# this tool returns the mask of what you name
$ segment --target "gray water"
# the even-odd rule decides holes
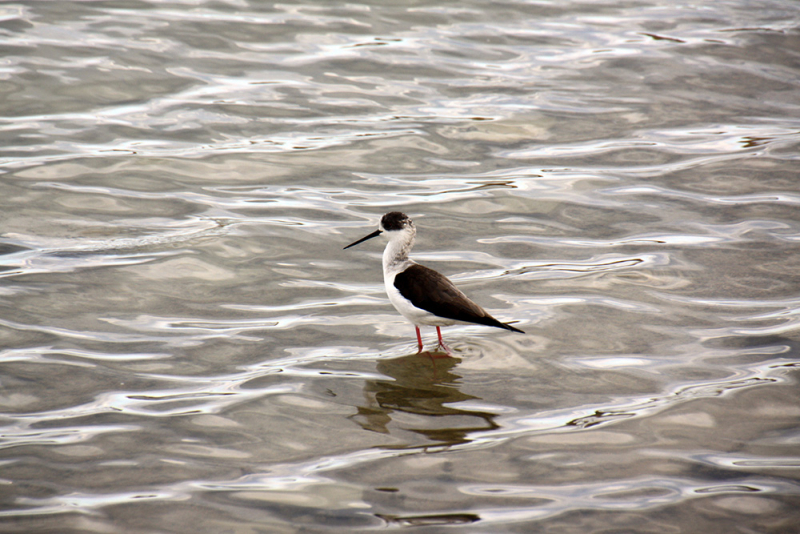
[[[246,533],[405,530],[412,532],[739,533],[800,532],[800,165],[800,4],[794,1],[438,2],[270,3],[218,1],[0,3],[0,529],[4,532]],[[408,212],[419,230],[413,258],[446,274],[493,315],[526,331],[524,335],[477,325],[443,328],[455,358],[435,358],[436,330],[423,328],[426,352],[417,356],[414,328],[391,307],[384,293],[378,239],[343,252],[342,247],[373,231],[383,212]]]

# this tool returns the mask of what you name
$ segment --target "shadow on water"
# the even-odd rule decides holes
[[[444,357],[439,353],[422,352],[378,362],[377,370],[393,380],[369,380],[364,387],[365,404],[358,406],[358,413],[351,417],[365,430],[388,434],[393,432],[392,427],[418,434],[433,442],[430,446],[447,446],[461,444],[470,441],[468,437],[471,432],[493,430],[499,428],[492,413],[456,408],[453,404],[478,398],[460,391],[458,384],[461,377],[453,372],[462,359],[453,357]]]

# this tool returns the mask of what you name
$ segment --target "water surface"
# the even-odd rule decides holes
[[[791,1],[691,3],[625,2],[422,2],[399,3],[111,2],[29,2],[0,4],[0,279],[0,527],[7,532],[345,532],[411,528],[419,532],[673,532],[792,532],[800,521],[800,406],[797,383],[800,360],[800,192],[797,177],[800,136],[800,7]],[[472,325],[445,328],[453,359],[417,356],[414,328],[392,309],[384,293],[378,239],[343,252],[342,247],[372,231],[383,212],[406,211],[419,227],[413,258],[446,274],[494,315],[527,331],[523,335]],[[435,350],[435,330],[423,330],[428,350]]]

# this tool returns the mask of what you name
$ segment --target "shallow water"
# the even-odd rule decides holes
[[[800,4],[786,1],[697,4],[644,2],[422,2],[392,5],[219,2],[49,2],[0,4],[0,173],[0,466],[0,527],[5,532],[338,532],[412,528],[414,532],[519,532],[793,532],[800,523],[800,401],[800,186],[797,179],[800,139]],[[525,335],[469,325],[443,329],[456,358],[417,356],[413,328],[390,306],[384,292],[377,239],[343,252],[342,247],[372,231],[382,213],[393,210],[408,212],[419,229],[413,258],[445,273],[494,315],[527,331]],[[422,330],[428,349],[435,350],[435,330]]]

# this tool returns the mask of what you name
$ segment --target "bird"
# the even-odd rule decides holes
[[[435,326],[440,346],[449,355],[453,355],[442,338],[440,327],[449,325],[474,323],[524,333],[523,331],[507,323],[500,322],[471,300],[446,277],[438,272],[415,262],[408,257],[414,244],[416,233],[415,225],[406,214],[396,211],[387,213],[382,217],[377,230],[345,247],[345,250],[383,234],[388,240],[383,256],[383,271],[385,288],[390,301],[399,313],[415,326],[419,352],[424,350],[419,326]]]

